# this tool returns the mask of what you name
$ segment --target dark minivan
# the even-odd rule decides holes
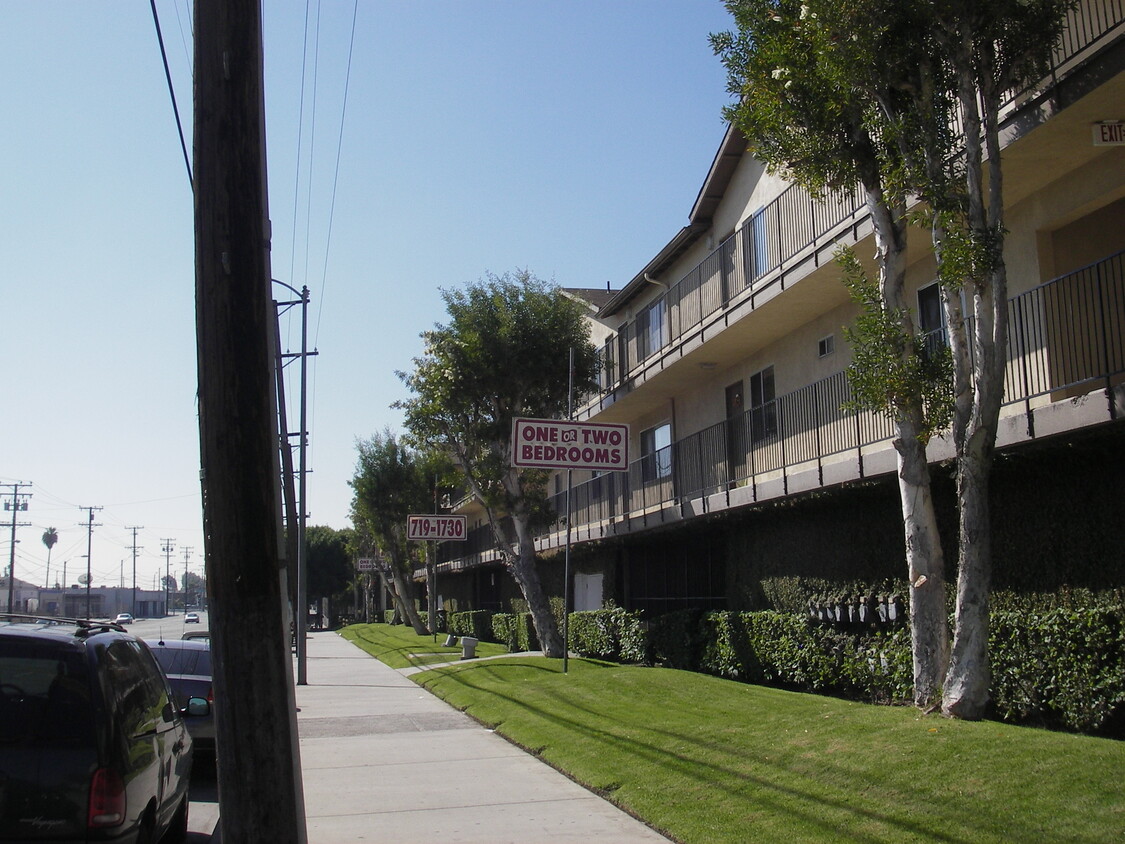
[[[188,793],[193,747],[182,715],[209,713],[207,701],[193,699],[184,713],[177,709],[166,679],[148,647],[116,624],[0,614],[0,841],[45,842],[183,842],[187,833]]]

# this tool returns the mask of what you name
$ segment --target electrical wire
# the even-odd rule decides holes
[[[159,44],[162,60],[175,118],[189,181],[189,186],[194,194],[194,182],[191,167],[190,159],[186,145],[182,124],[172,81],[164,42],[159,21],[155,0],[149,0]]]

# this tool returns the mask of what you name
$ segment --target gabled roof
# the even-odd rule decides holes
[[[624,287],[615,294],[600,310],[598,316],[603,317],[614,314],[623,308],[649,285],[646,276],[655,277],[665,270],[711,229],[714,213],[725,194],[738,164],[747,150],[746,137],[734,125],[728,125],[727,130],[689,215],[689,224],[678,232],[660,252]]]
[[[561,288],[563,293],[572,297],[580,299],[592,306],[593,310],[598,311],[614,297],[614,291],[608,289],[590,288],[568,288]]]

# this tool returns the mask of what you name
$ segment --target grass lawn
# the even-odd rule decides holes
[[[1125,743],[986,722],[957,722],[905,708],[875,706],[736,683],[690,672],[572,659],[565,675],[560,660],[513,657],[494,661],[469,661],[412,675],[418,683],[678,841],[703,843],[785,841],[1108,842],[1125,840]],[[433,638],[385,625],[355,625],[343,634],[391,665],[419,664],[407,655],[431,650]]]

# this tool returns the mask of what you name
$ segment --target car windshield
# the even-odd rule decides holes
[[[37,747],[64,744],[93,745],[94,739],[90,685],[86,664],[80,653],[60,648],[52,643],[35,642],[23,639],[0,640],[0,745],[19,745]]]
[[[194,675],[211,676],[211,668],[210,651],[206,648],[186,648],[171,646],[150,645],[154,654],[166,673],[170,675]]]

